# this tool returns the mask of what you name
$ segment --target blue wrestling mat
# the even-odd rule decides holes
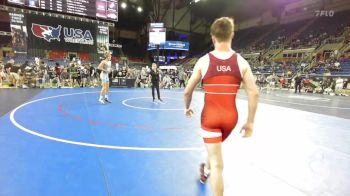
[[[0,168],[0,195],[8,196],[45,195],[95,195],[138,196],[142,195],[163,196],[178,196],[209,195],[209,185],[200,185],[199,180],[199,165],[203,159],[203,142],[199,134],[200,126],[200,112],[203,102],[203,96],[200,92],[194,94],[194,104],[197,114],[191,120],[183,115],[183,90],[175,91],[161,91],[161,95],[164,102],[152,102],[150,89],[112,89],[110,93],[111,104],[101,105],[98,101],[99,89],[52,89],[44,91],[30,101],[19,106],[11,112],[0,119]]]

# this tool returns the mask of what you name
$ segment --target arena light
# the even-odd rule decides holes
[[[127,4],[124,2],[121,3],[121,8],[124,9],[128,8],[127,7]]]
[[[143,8],[139,6],[138,5],[137,10],[140,14],[143,10]]]
[[[189,4],[194,4],[199,2],[200,1],[202,0],[193,0],[189,2],[191,3]]]

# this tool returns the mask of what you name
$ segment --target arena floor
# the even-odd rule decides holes
[[[112,104],[101,105],[97,102],[99,89],[51,89],[43,90],[1,89],[0,127],[0,195],[8,196],[57,195],[90,195],[137,196],[141,195],[160,196],[199,196],[210,195],[210,186],[198,183],[199,165],[204,158],[204,148],[199,132],[200,111],[203,104],[203,93],[198,91],[194,95],[194,104],[196,115],[190,120],[183,115],[183,105],[182,90],[161,90],[164,103],[153,103],[149,89],[112,89],[110,97]],[[256,196],[260,195],[273,196],[341,196],[350,195],[350,101],[349,97],[297,94],[284,91],[277,91],[262,94],[256,118],[254,137],[246,139],[240,137],[238,132],[247,115],[247,103],[245,94],[242,90],[238,97],[237,103],[240,116],[236,129],[223,146],[225,166],[224,172],[226,196]]]

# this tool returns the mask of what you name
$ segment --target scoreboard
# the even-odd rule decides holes
[[[164,28],[164,23],[150,23],[149,34],[149,43],[152,44],[159,45],[166,42],[166,28]]]
[[[118,0],[8,0],[8,3],[27,7],[40,9],[58,12],[78,15],[90,17],[95,17],[114,21],[118,21]]]

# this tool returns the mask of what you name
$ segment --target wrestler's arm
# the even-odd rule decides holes
[[[248,62],[242,60],[240,65],[243,79],[244,88],[248,96],[248,116],[247,121],[243,126],[241,131],[245,130],[244,131],[244,133],[243,137],[249,137],[252,135],[255,116],[257,108],[259,96],[259,92],[256,86],[253,74],[249,65]]]
[[[195,66],[191,77],[189,80],[184,92],[185,110],[186,117],[187,116],[192,116],[193,112],[191,108],[190,110],[190,106],[192,99],[192,95],[194,90],[198,84],[201,80],[202,76],[201,71],[202,64],[203,62],[202,58],[198,60]]]

